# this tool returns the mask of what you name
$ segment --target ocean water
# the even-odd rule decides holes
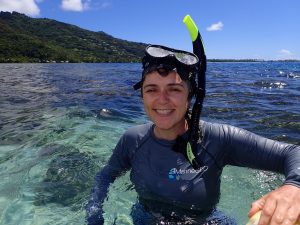
[[[141,68],[139,64],[0,64],[0,221],[1,225],[85,224],[85,212],[84,208],[89,196],[95,174],[105,163],[111,154],[118,139],[128,127],[146,122],[147,118],[144,113],[139,92],[133,91],[132,86],[140,78]],[[267,137],[286,142],[300,145],[300,63],[282,62],[260,62],[258,63],[208,63],[207,80],[207,94],[202,115],[203,120],[225,123],[241,127]],[[252,170],[245,168],[225,167],[222,177],[222,194],[218,207],[237,218],[239,224],[246,224],[247,215],[251,202],[282,183],[283,177],[274,173]],[[106,224],[133,224],[129,213],[137,197],[127,174],[117,180],[111,187],[104,207]]]

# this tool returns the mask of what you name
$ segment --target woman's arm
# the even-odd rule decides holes
[[[231,126],[222,125],[223,141],[224,141],[223,146],[225,146],[225,164],[233,165],[277,172],[284,174],[286,179],[284,184],[289,184],[300,187],[300,146],[285,143],[269,139],[239,128]]]
[[[224,126],[223,129],[227,133],[226,138],[227,160],[228,164],[239,166],[245,166],[257,169],[268,170],[283,173],[286,178],[283,186],[267,194],[253,203],[249,213],[250,217],[260,210],[262,210],[262,214],[258,225],[280,225],[278,224],[292,225],[296,223],[300,216],[300,147],[295,145],[280,142],[268,139],[238,128],[228,126]]]
[[[100,225],[104,223],[103,214],[103,203],[107,195],[109,188],[110,184],[113,183],[116,178],[127,171],[130,167],[130,163],[128,153],[125,142],[126,139],[124,134],[118,143],[112,155],[109,160],[107,165],[100,171],[96,174],[95,181],[95,185],[92,190],[91,197],[86,207],[88,225]]]

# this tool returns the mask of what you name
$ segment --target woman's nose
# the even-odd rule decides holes
[[[158,97],[158,99],[159,103],[163,104],[169,102],[169,97],[167,91],[163,90],[164,91],[161,91]]]

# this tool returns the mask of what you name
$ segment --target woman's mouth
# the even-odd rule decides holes
[[[171,114],[174,110],[172,109],[155,109],[154,111],[158,114],[163,116]]]

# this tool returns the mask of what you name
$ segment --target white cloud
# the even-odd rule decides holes
[[[74,11],[79,12],[90,9],[89,8],[89,5],[91,1],[89,0],[83,1],[85,0],[62,0],[61,6],[63,10],[70,11]]]
[[[290,50],[285,49],[281,49],[279,52],[280,54],[287,55],[293,55]]]
[[[222,22],[220,20],[220,22],[213,24],[209,27],[208,26],[207,31],[217,31],[222,30],[223,26],[224,26]]]
[[[40,10],[37,4],[35,3],[40,2],[41,2],[41,0],[35,1],[37,0],[0,0],[0,11],[6,11],[10,12],[15,11],[21,13],[23,13],[30,16],[37,16],[40,14]]]
[[[294,59],[295,57],[295,55],[289,50],[285,49],[281,49],[279,52],[278,59]]]

